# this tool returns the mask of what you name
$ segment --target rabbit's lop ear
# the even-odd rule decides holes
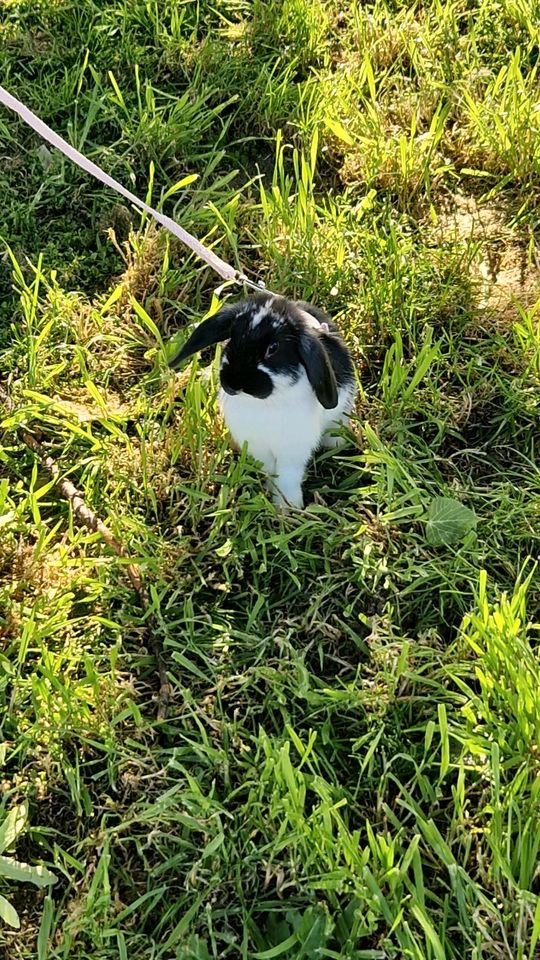
[[[305,301],[295,301],[295,305],[301,312],[318,321],[319,325],[328,324],[329,318],[325,311],[321,308]]]
[[[169,366],[174,369],[178,368],[184,360],[203,349],[229,338],[234,320],[238,314],[241,303],[223,307],[218,313],[199,324],[178,353],[169,361]]]
[[[331,409],[336,407],[338,402],[338,390],[335,375],[327,352],[318,335],[306,331],[301,334],[299,348],[301,362],[306,370],[309,381],[316,395],[318,400],[325,409]]]

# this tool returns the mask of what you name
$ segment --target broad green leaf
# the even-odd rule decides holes
[[[26,804],[21,804],[14,807],[9,813],[0,826],[0,853],[10,848],[24,827],[27,817],[27,808]]]
[[[91,380],[87,379],[85,382],[85,386],[87,390],[90,395],[101,409],[106,409],[106,404],[104,399],[97,387]]]
[[[298,939],[295,933],[279,944],[267,950],[253,954],[254,960],[272,960],[275,958],[280,956],[294,946],[298,944]]]
[[[114,90],[119,103],[124,109],[127,113],[126,105],[121,91],[115,77],[113,73],[109,69],[108,74],[109,78]]]
[[[54,910],[53,899],[48,895],[44,901],[42,917],[37,942],[37,960],[47,960],[48,946],[51,933]]]
[[[227,557],[230,553],[233,546],[232,541],[228,538],[220,547],[216,548],[215,552],[218,557],[223,558]]]
[[[428,543],[434,546],[447,545],[460,541],[472,530],[476,528],[477,520],[475,512],[454,499],[445,497],[435,497],[430,505],[426,527],[426,538]]]
[[[104,315],[111,306],[121,297],[125,290],[125,286],[124,283],[121,283],[116,286],[112,292],[109,297],[103,305],[100,310],[100,314]]]
[[[16,929],[20,929],[20,921],[17,912],[7,900],[0,894],[0,918],[7,924]]]
[[[180,190],[185,188],[195,182],[199,176],[198,174],[189,174],[178,181],[169,188],[161,198],[161,207],[166,200]]]
[[[427,939],[431,945],[436,960],[445,960],[445,953],[440,939],[425,911],[418,903],[411,906],[411,911],[423,929]]]
[[[533,929],[531,935],[529,947],[530,953],[530,957],[534,955],[535,948],[540,936],[540,897],[537,901],[534,916]]]
[[[134,297],[130,297],[130,301],[133,308],[144,326],[163,348],[163,342],[161,334],[157,326],[144,308]]]
[[[336,137],[350,146],[353,146],[355,142],[348,130],[338,121],[327,117],[325,119],[325,123],[328,128]]]
[[[39,887],[43,887],[56,882],[56,876],[42,866],[33,866],[19,862],[11,858],[0,856],[0,876],[10,880],[14,880],[22,882],[30,882]]]

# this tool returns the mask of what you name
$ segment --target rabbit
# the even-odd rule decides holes
[[[249,453],[260,462],[271,482],[274,503],[285,511],[288,506],[303,509],[302,483],[308,462],[317,448],[338,446],[340,439],[327,431],[347,422],[356,394],[354,369],[350,354],[335,325],[321,309],[303,301],[295,301],[269,294],[256,294],[234,304],[227,304],[216,314],[199,325],[169,364],[174,369],[194,353],[219,342],[226,342],[221,353],[219,406],[234,443],[240,448],[246,443]]]

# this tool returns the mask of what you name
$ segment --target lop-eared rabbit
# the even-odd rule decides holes
[[[199,325],[170,364],[175,369],[191,355],[213,344],[225,343],[221,355],[219,405],[226,424],[235,443],[240,448],[246,443],[250,454],[261,463],[272,483],[274,502],[281,507],[303,508],[302,482],[310,457],[320,447],[332,447],[340,444],[340,438],[331,432],[347,421],[356,393],[354,370],[350,354],[335,325],[322,310],[308,303],[265,294],[257,294],[234,304],[227,304],[216,314]]]

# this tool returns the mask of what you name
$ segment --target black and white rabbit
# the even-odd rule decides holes
[[[264,470],[274,482],[274,503],[303,508],[302,482],[309,459],[319,446],[332,447],[341,441],[327,431],[346,422],[354,401],[356,390],[353,364],[349,352],[336,327],[320,309],[301,301],[293,301],[267,294],[259,294],[227,306],[199,325],[170,364],[174,369],[194,353],[219,342],[227,341],[221,354],[219,404],[223,417],[235,443],[241,448],[246,442],[250,454],[262,463]]]

